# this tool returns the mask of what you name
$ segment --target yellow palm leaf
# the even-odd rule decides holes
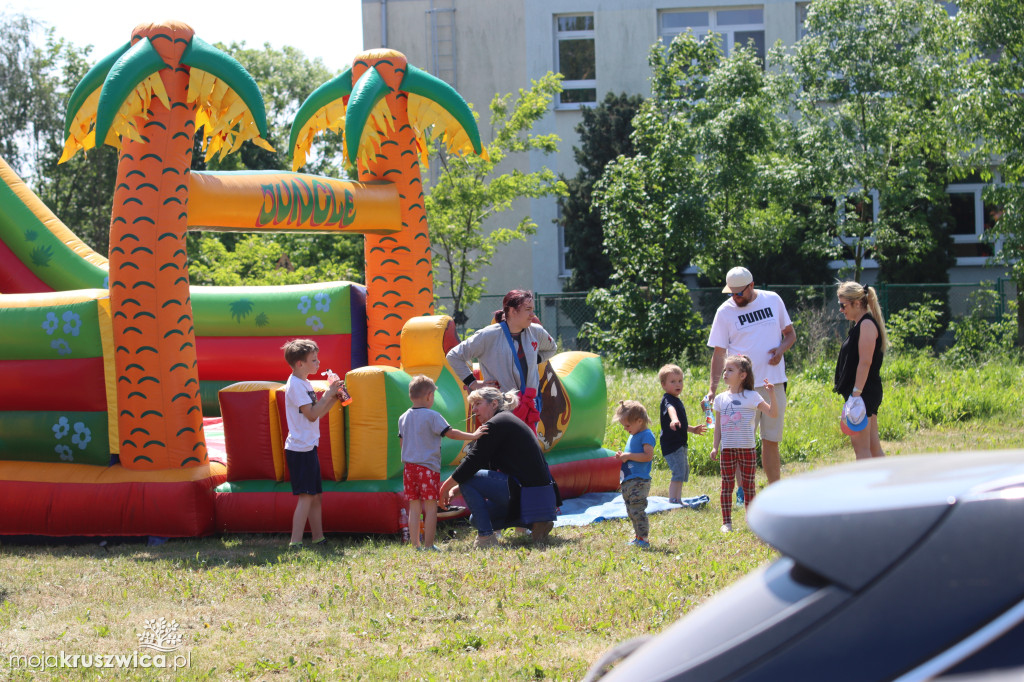
[[[238,150],[246,140],[251,140],[262,148],[273,151],[273,147],[259,136],[259,132],[252,115],[244,101],[226,82],[209,73],[196,68],[191,69],[187,99],[197,104],[196,121],[196,129],[204,128],[204,136],[209,140],[205,155],[207,161],[219,152],[221,159],[227,154]]]
[[[431,140],[442,140],[449,152],[462,155],[474,152],[472,143],[459,122],[441,106],[429,99],[415,94],[410,94],[408,105],[410,122],[419,134],[423,135],[428,129]]]
[[[69,128],[68,138],[65,144],[65,148],[61,158],[61,162],[65,161],[80,149],[87,150],[95,147],[95,135],[91,134],[96,122],[98,105],[101,88],[96,88],[86,99],[75,115]]]
[[[169,98],[162,80],[158,72],[152,74],[143,81],[148,94],[146,98],[147,104],[152,95],[156,95],[166,109],[170,109],[170,105]]]
[[[210,124],[209,118],[205,109],[198,109],[196,115],[195,125],[196,129],[203,128],[204,126],[208,127]]]
[[[228,83],[220,79],[215,78],[214,81],[213,88],[210,95],[210,103],[211,107],[220,108],[223,99],[229,88]]]
[[[274,152],[275,150],[268,142],[261,137],[257,136],[252,138],[252,142],[257,146],[267,151]]]

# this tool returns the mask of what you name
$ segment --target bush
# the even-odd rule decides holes
[[[925,351],[910,350],[900,353],[888,353],[880,373],[883,385],[886,388],[893,386],[910,384],[917,378],[923,367],[930,366],[931,355]]]
[[[847,325],[845,321],[840,321],[832,308],[813,303],[800,307],[790,314],[798,340],[786,355],[786,369],[817,368],[822,364],[831,365],[829,380],[833,369],[843,335],[842,331]]]
[[[897,352],[930,347],[942,324],[943,318],[942,303],[934,300],[927,294],[923,301],[910,303],[907,307],[892,313],[885,323],[890,349]]]
[[[653,368],[668,362],[685,363],[696,362],[705,346],[706,333],[699,315],[694,311],[691,296],[683,283],[673,283],[667,298],[657,298],[645,287],[641,287],[631,282],[624,282],[611,289],[596,289],[587,296],[587,303],[594,307],[596,321],[586,323],[581,330],[580,335],[587,347],[621,365],[632,368]]]
[[[970,314],[952,323],[955,340],[953,347],[948,350],[944,356],[947,361],[960,368],[985,359],[1013,354],[1017,330],[1017,316],[1016,301],[1009,301],[1009,314],[1000,317],[999,294],[992,288],[983,288],[972,293],[968,300]]]

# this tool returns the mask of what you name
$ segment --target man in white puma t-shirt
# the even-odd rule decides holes
[[[755,289],[752,274],[745,267],[734,267],[728,272],[723,292],[731,295],[716,311],[707,345],[714,349],[711,364],[708,400],[713,401],[723,371],[725,356],[735,354],[748,356],[752,364],[755,388],[764,395],[763,381],[766,377],[776,388],[774,401],[778,401],[778,416],[773,419],[759,414],[758,422],[762,443],[762,464],[769,483],[779,480],[781,473],[779,442],[782,436],[786,403],[786,380],[784,354],[795,343],[796,335],[785,305],[781,298],[774,292]]]

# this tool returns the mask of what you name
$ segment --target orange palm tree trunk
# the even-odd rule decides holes
[[[367,290],[368,357],[371,364],[400,366],[400,333],[406,321],[413,317],[433,314],[434,307],[430,244],[416,136],[409,122],[407,107],[408,96],[399,90],[407,63],[405,56],[393,50],[379,49],[363,53],[353,63],[352,78],[354,84],[370,66],[374,67],[392,90],[385,98],[392,120],[392,130],[388,131],[371,161],[359,164],[359,179],[363,181],[384,180],[395,184],[399,192],[403,229],[400,233],[382,236],[366,235],[365,254]]]
[[[126,468],[151,470],[196,466],[208,463],[203,427],[185,243],[187,224],[188,180],[195,129],[195,105],[186,103],[189,69],[178,62],[193,30],[184,24],[169,23],[140,25],[133,32],[132,43],[147,36],[168,67],[159,72],[170,102],[170,110],[154,97],[150,105],[151,114],[142,129],[143,142],[124,139],[119,161],[110,236],[110,290],[118,392],[118,424],[121,462]]]

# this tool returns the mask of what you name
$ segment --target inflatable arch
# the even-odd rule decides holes
[[[362,54],[349,69],[314,92],[297,114],[291,138],[295,169],[301,166],[317,133],[326,129],[343,132],[347,155],[360,171],[357,183],[289,172],[191,173],[193,133],[204,126],[208,156],[233,152],[246,140],[266,146],[264,105],[253,80],[236,61],[197,38],[186,24],[139,24],[128,43],[95,65],[69,99],[64,158],[103,142],[120,148],[108,260],[79,241],[0,158],[0,330],[0,535],[198,536],[216,532],[287,532],[294,505],[283,460],[282,379],[288,375],[279,347],[289,338],[314,337],[331,369],[345,375],[354,402],[337,406],[320,422],[325,531],[394,533],[403,501],[397,416],[408,407],[409,376],[428,373],[439,384],[436,406],[452,424],[465,423],[468,413],[464,392],[444,356],[457,341],[451,319],[433,314],[430,250],[419,170],[428,128],[456,153],[484,153],[471,110],[450,86],[410,65],[397,51],[377,50]],[[183,242],[188,229],[336,231],[366,234],[367,286],[345,282],[273,287],[191,287]],[[600,357],[585,353],[562,353],[542,367],[546,402],[539,435],[565,496],[617,488],[618,463],[602,447],[607,396]],[[441,458],[447,471],[461,458],[461,443],[446,442]]]

